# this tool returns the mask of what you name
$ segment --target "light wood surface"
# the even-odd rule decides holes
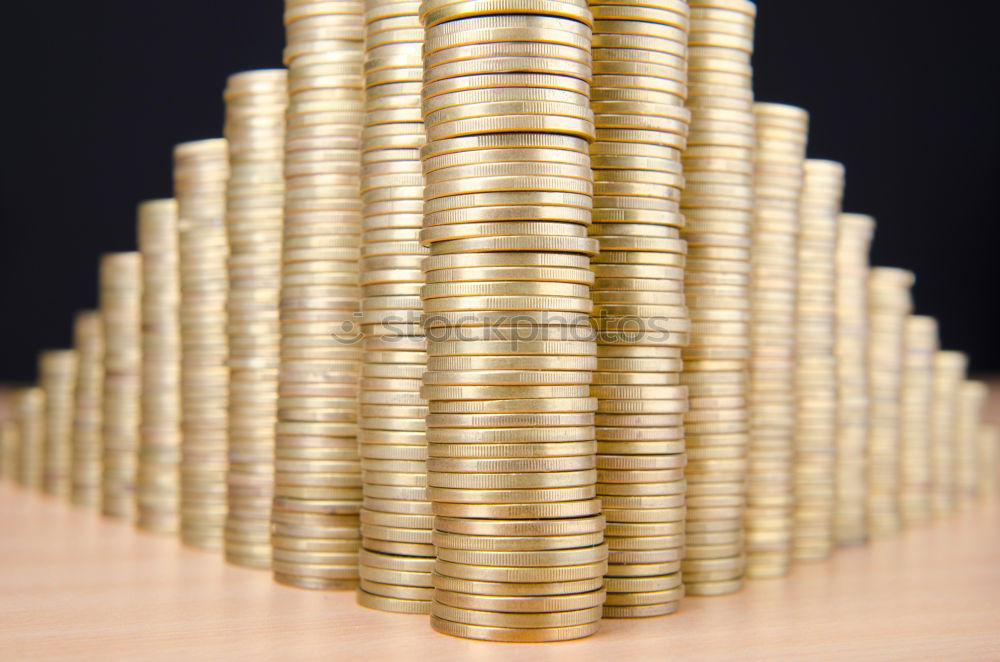
[[[195,662],[218,660],[481,662],[500,660],[706,661],[763,660],[987,660],[1000,658],[1000,503],[986,502],[948,519],[867,546],[841,550],[828,562],[798,565],[787,579],[751,582],[740,594],[716,598],[688,598],[677,615],[649,620],[606,621],[597,636],[576,642],[534,645],[484,643],[456,639],[431,632],[425,617],[384,614],[355,606],[353,593],[318,593],[274,585],[268,573],[227,566],[220,556],[183,548],[173,539],[158,537],[4,483],[0,487],[0,660],[126,660],[133,662],[186,659]]]

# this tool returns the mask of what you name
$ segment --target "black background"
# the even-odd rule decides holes
[[[227,74],[248,69],[280,66],[283,37],[281,0],[23,0],[5,5],[4,59],[0,196],[0,380],[33,380],[38,349],[70,345],[74,311],[96,305],[96,266],[101,252],[135,249],[135,204],[141,199],[170,196],[171,148],[175,143],[221,135],[222,91]],[[873,262],[917,271],[916,310],[940,318],[944,346],[970,351],[976,371],[1000,371],[1000,343],[996,342],[996,288],[1000,281],[998,213],[998,47],[989,2],[944,3],[939,0],[759,0],[755,86],[758,99],[802,105],[813,113],[809,155],[843,161],[849,169],[845,210],[871,213],[879,220]]]

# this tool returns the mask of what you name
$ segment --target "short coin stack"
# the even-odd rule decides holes
[[[955,435],[960,386],[965,377],[968,359],[962,352],[943,350],[936,353],[934,357],[933,403],[931,412],[932,500],[932,508],[935,516],[943,516],[953,511],[955,507],[956,473],[956,442]]]
[[[42,470],[45,430],[44,407],[45,393],[40,387],[26,387],[17,389],[14,396],[14,419],[18,427],[19,447],[17,458],[17,479],[19,484],[26,488],[39,489],[42,483]]]
[[[752,2],[737,0],[693,0],[689,38],[687,105],[692,114],[684,162],[685,189],[681,204],[687,223],[682,236],[687,242],[686,301],[692,323],[690,345],[685,349],[682,382],[690,388],[691,405],[685,419],[688,460],[687,472],[687,544],[682,569],[688,595],[720,595],[733,592],[742,587],[745,564],[743,525],[749,445],[748,362],[750,355],[750,317],[751,229],[754,221],[753,154],[755,143],[751,58],[756,7]]]
[[[596,401],[589,392],[596,351],[590,321],[589,257],[598,245],[586,235],[593,201],[588,150],[595,131],[589,105],[591,14],[584,0],[551,2],[427,0],[421,3],[421,18],[426,31],[423,112],[428,142],[422,153],[426,175],[423,242],[430,246],[423,292],[429,366],[422,393],[428,402],[428,495],[433,505],[436,554],[431,625],[437,631],[466,638],[531,642],[580,638],[598,630],[604,601],[603,576],[607,568],[607,546],[601,543],[604,521],[596,495],[594,416]]]
[[[226,192],[226,226],[229,249],[228,266],[229,286],[227,304],[229,385],[228,458],[228,504],[225,528],[225,556],[229,562],[258,569],[271,567],[270,525],[275,467],[274,440],[277,408],[280,331],[278,307],[280,295],[284,181],[283,166],[287,76],[283,68],[238,73],[229,77],[224,94],[226,113],[224,132],[229,148],[229,177]],[[278,461],[278,471],[301,462],[299,458]]]
[[[77,378],[75,393],[72,451],[72,503],[94,508],[99,507],[101,498],[102,462],[102,409],[104,370],[103,359],[104,350],[102,317],[98,310],[79,311],[74,321],[74,345],[77,355]]]
[[[840,214],[836,259],[837,277],[836,305],[837,413],[837,437],[836,468],[837,494],[834,521],[834,540],[839,545],[863,543],[867,536],[867,458],[869,395],[868,390],[868,319],[867,296],[870,248],[875,228],[875,220],[870,216],[858,214]]]
[[[354,340],[354,322],[359,309],[358,263],[361,211],[359,192],[361,126],[363,114],[363,10],[361,0],[286,0],[284,19],[287,39],[284,60],[288,70],[288,121],[285,134],[285,203],[280,308],[281,330],[278,421],[276,426],[275,457],[282,469],[276,472],[272,518],[272,567],[276,581],[310,589],[354,588],[357,583],[361,481],[357,447],[357,385],[361,348]]]
[[[182,410],[181,499],[180,530],[182,543],[203,549],[220,550],[223,544],[223,529],[226,517],[227,431],[228,390],[226,304],[228,286],[226,268],[228,249],[225,222],[225,192],[229,173],[227,144],[223,138],[180,143],[174,149],[174,186],[178,209],[180,285],[181,291],[180,323],[182,347],[181,388]]]
[[[102,513],[134,522],[137,514],[136,485],[138,467],[140,407],[141,403],[141,298],[142,278],[141,255],[137,252],[122,252],[103,255],[100,266],[100,302],[105,343],[102,429],[103,433],[103,474]]]
[[[938,348],[938,328],[936,320],[932,317],[912,315],[907,318],[904,329],[904,348],[901,399],[900,456],[900,489],[899,498],[901,519],[904,525],[917,524],[928,520],[931,515],[931,415],[933,404],[934,356]]]
[[[590,236],[599,240],[601,251],[591,262],[597,278],[591,289],[599,359],[590,394],[598,399],[598,491],[608,523],[605,535],[610,549],[605,617],[658,616],[676,611],[683,593],[679,566],[684,546],[684,466],[683,415],[687,408],[687,387],[680,385],[681,348],[687,341],[690,324],[684,304],[683,279],[686,244],[679,236],[684,223],[678,207],[683,187],[683,166],[680,156],[686,140],[690,111],[685,108],[688,7],[683,2],[597,2],[589,2],[594,15],[592,100],[597,138],[591,146],[595,201]],[[641,33],[645,48],[636,48]]]
[[[907,317],[913,311],[910,290],[915,280],[913,273],[902,269],[883,267],[872,267],[869,280],[869,358],[870,420],[868,482],[868,512],[869,532],[872,537],[883,537],[899,530],[901,525],[898,497],[900,481],[900,464],[899,460],[904,329]]]
[[[844,166],[837,162],[811,159],[805,161],[802,195],[800,202],[800,228],[798,244],[798,283],[796,307],[796,360],[795,364],[796,414],[796,435],[794,476],[796,500],[792,558],[813,560],[826,558],[833,550],[833,528],[836,494],[836,449],[837,394],[835,349],[836,267],[837,229],[844,186]]]
[[[794,505],[793,469],[796,401],[795,376],[798,211],[804,176],[803,170],[808,132],[809,113],[800,108],[782,104],[756,103],[754,107],[756,138],[754,185],[756,201],[753,235],[751,312],[750,409],[750,441],[746,514],[747,576],[752,578],[777,577],[786,574],[790,568]]]
[[[71,490],[72,435],[77,359],[75,350],[45,350],[39,355],[39,383],[45,394],[45,432],[43,478],[43,492],[60,497],[68,497]]]
[[[179,527],[180,493],[181,431],[180,373],[181,351],[179,316],[180,299],[178,257],[177,204],[172,198],[142,202],[138,209],[138,242],[142,258],[143,279],[142,302],[142,397],[138,486],[138,526],[150,531],[167,534],[176,534]]]
[[[8,404],[10,417],[0,421],[0,477],[12,482],[16,480],[17,470],[17,456],[20,444],[20,434],[18,426],[13,417],[13,406],[12,402]],[[13,400],[13,392],[8,390],[4,392],[4,399]]]
[[[978,436],[978,454],[980,471],[977,490],[981,498],[995,497],[998,492],[998,484],[1000,477],[997,472],[1000,468],[1000,428],[995,424],[980,424]]]
[[[360,280],[363,292],[361,328],[365,347],[360,385],[359,450],[361,457],[364,498],[361,514],[362,552],[360,556],[358,602],[364,606],[403,613],[429,613],[433,559],[431,509],[426,497],[426,403],[420,396],[421,379],[426,367],[426,348],[421,321],[422,258],[427,252],[418,239],[422,225],[423,185],[419,148],[425,143],[420,100],[423,34],[416,1],[397,4],[366,0],[366,110],[362,157],[363,239]]]
[[[960,508],[966,508],[972,503],[976,493],[979,472],[982,468],[978,461],[978,434],[988,390],[983,382],[972,380],[964,380],[960,386],[956,416],[955,443],[956,505]]]

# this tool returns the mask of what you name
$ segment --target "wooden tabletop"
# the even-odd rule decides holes
[[[461,640],[433,633],[424,616],[391,615],[356,606],[353,593],[312,592],[275,585],[268,573],[229,566],[218,555],[182,548],[174,538],[157,537],[9,484],[0,484],[0,659],[40,661],[74,659],[149,662],[156,660],[227,660],[447,662],[623,660],[704,661],[837,659],[842,660],[983,660],[1000,658],[1000,502],[985,502],[948,519],[867,546],[841,550],[827,562],[798,564],[789,578],[750,582],[740,594],[715,598],[687,598],[676,615],[648,620],[606,621],[597,635],[581,641],[556,644],[498,644]]]

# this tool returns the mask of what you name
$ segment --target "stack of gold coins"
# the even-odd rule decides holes
[[[422,290],[428,361],[423,394],[427,401],[427,495],[433,505],[436,555],[431,625],[437,631],[457,636],[498,641],[551,641],[584,637],[598,630],[604,600],[603,577],[607,568],[607,546],[602,543],[604,522],[596,495],[595,398],[590,397],[591,374],[597,364],[591,314],[589,255],[596,253],[597,241],[587,237],[593,191],[588,142],[594,138],[593,114],[589,106],[591,13],[584,0],[554,2],[502,0],[496,2],[424,0],[420,14],[426,32],[423,80],[423,116],[428,143],[422,151],[426,175],[423,242],[431,248],[424,265],[428,281]]]
[[[105,254],[100,262],[100,306],[103,322],[103,335],[105,343],[102,415],[103,446],[102,513],[134,522],[137,514],[136,487],[138,464],[141,391],[141,344],[142,324],[141,305],[142,273],[141,256],[137,251]]]
[[[39,383],[45,394],[45,430],[43,480],[43,492],[60,497],[69,497],[71,490],[71,471],[74,394],[76,381],[77,359],[75,351],[71,350],[45,350],[39,356]]]
[[[597,278],[590,291],[595,304],[593,324],[597,330],[598,364],[590,394],[598,399],[598,490],[608,522],[606,532],[609,554],[605,617],[658,616],[676,611],[683,593],[679,566],[684,546],[684,470],[683,415],[687,407],[687,387],[680,385],[681,347],[687,342],[690,325],[684,305],[683,274],[686,244],[679,236],[684,222],[678,207],[684,181],[681,157],[691,112],[685,108],[688,6],[681,2],[608,2],[593,0],[589,3],[594,16],[592,101],[598,139],[591,145],[595,201],[590,236],[599,240],[601,252],[591,262]],[[641,33],[645,48],[636,48]]]
[[[360,281],[363,291],[361,328],[365,345],[360,386],[359,439],[364,497],[360,518],[363,551],[359,559],[360,584],[356,598],[362,606],[404,613],[429,613],[433,558],[431,510],[426,497],[426,404],[419,393],[426,362],[424,334],[420,324],[422,272],[419,267],[426,251],[418,239],[422,225],[423,185],[419,149],[424,143],[420,101],[423,31],[416,2],[397,4],[366,0],[366,108],[362,160],[363,240]]]
[[[783,104],[755,103],[754,108],[756,139],[754,181],[756,205],[753,231],[751,315],[750,404],[750,441],[746,516],[747,576],[753,578],[777,577],[786,574],[790,568],[794,504],[793,476],[796,399],[795,385],[797,261],[798,207],[802,189],[809,116],[804,109]],[[717,388],[711,395],[721,394]]]
[[[11,417],[0,422],[0,477],[9,481],[16,481],[17,469],[17,459],[20,443],[20,436],[17,424],[13,417],[13,404],[8,404],[11,409]],[[9,391],[4,391],[4,398],[12,398],[13,394]]]
[[[42,484],[42,479],[45,426],[44,409],[45,393],[41,388],[32,386],[16,389],[14,396],[14,419],[18,428],[19,446],[16,458],[17,482],[24,487],[39,489]]]
[[[980,469],[977,490],[980,497],[987,498],[995,497],[998,491],[998,470],[1000,470],[1000,429],[996,424],[980,424],[978,436],[978,459]]]
[[[225,91],[226,113],[224,134],[228,144],[230,173],[227,189],[226,225],[229,250],[228,266],[229,286],[227,306],[229,386],[228,458],[228,504],[225,531],[225,556],[229,562],[250,567],[269,569],[271,563],[270,526],[275,465],[274,444],[277,405],[280,332],[279,311],[284,182],[283,165],[287,75],[283,68],[238,73],[229,77]],[[301,458],[278,461],[278,471],[300,462]]]
[[[361,480],[357,448],[357,383],[361,348],[354,337],[355,316],[359,309],[358,256],[360,238],[359,155],[364,104],[362,73],[364,30],[362,0],[286,0],[285,15],[289,102],[285,139],[285,204],[280,311],[281,329],[278,418],[275,442],[277,463],[272,520],[272,566],[277,582],[312,589],[353,588],[357,582]]]
[[[978,435],[988,389],[985,383],[973,380],[964,380],[959,388],[955,431],[955,461],[956,505],[961,509],[969,506],[976,493],[980,468],[978,464]]]
[[[795,387],[796,392],[794,488],[796,505],[794,514],[793,559],[812,560],[826,558],[833,549],[833,525],[836,495],[835,464],[836,450],[837,396],[835,349],[836,267],[837,230],[844,185],[844,166],[837,162],[811,159],[805,161],[802,194],[800,202],[800,229],[798,241],[798,282],[796,306],[796,342]]]
[[[938,328],[936,320],[932,317],[912,315],[905,321],[900,436],[900,514],[904,525],[917,524],[928,520],[931,515],[931,413],[933,405],[934,356],[938,348]]]
[[[182,352],[181,377],[182,427],[180,533],[183,544],[209,550],[222,549],[227,505],[227,437],[228,415],[227,323],[226,306],[228,283],[226,267],[228,247],[225,223],[226,187],[229,173],[227,143],[223,138],[180,143],[174,149],[174,186],[178,212],[180,287],[181,294],[180,317]]]
[[[834,517],[834,539],[838,545],[861,544],[867,537],[866,515],[868,422],[869,407],[867,361],[868,339],[867,285],[869,269],[869,253],[876,223],[871,216],[857,214],[840,214],[836,260],[837,278],[836,305],[837,413],[836,479],[837,483],[836,506]]]
[[[149,531],[166,534],[176,534],[179,527],[181,439],[181,408],[180,375],[181,349],[179,318],[180,293],[179,286],[177,206],[173,199],[147,200],[138,206],[138,243],[142,258],[143,280],[142,299],[142,395],[138,481],[138,526]]]
[[[946,350],[937,352],[934,357],[933,401],[931,415],[932,507],[935,516],[947,515],[954,510],[956,485],[955,474],[955,461],[956,445],[955,434],[958,398],[960,386],[965,377],[968,361],[967,357],[964,353]]]
[[[869,279],[869,358],[870,426],[868,457],[868,514],[869,532],[872,537],[880,537],[898,531],[901,525],[899,508],[900,468],[899,456],[901,419],[904,329],[907,317],[913,311],[910,291],[915,279],[912,272],[896,268],[872,267]]]
[[[750,347],[750,251],[755,199],[753,184],[755,133],[754,127],[751,58],[756,6],[747,0],[692,0],[688,65],[689,91],[686,105],[693,112],[684,160],[685,189],[681,204],[688,223],[682,235],[689,245],[684,291],[692,325],[690,344],[685,350],[682,382],[690,387],[691,407],[685,418],[688,456],[687,545],[682,567],[688,595],[723,595],[742,587],[745,564],[743,531],[750,422],[747,402]]]
[[[102,463],[102,437],[104,362],[103,323],[100,311],[89,310],[78,313],[75,319],[74,344],[78,359],[73,432],[72,469],[72,503],[98,509],[101,501]]]

